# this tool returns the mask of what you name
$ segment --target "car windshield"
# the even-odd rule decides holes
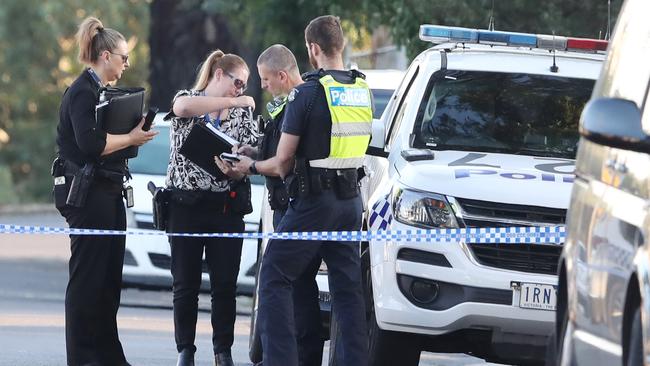
[[[373,118],[378,119],[380,118],[389,100],[393,93],[393,90],[385,89],[372,89],[372,93],[374,106]]]
[[[584,106],[590,97],[595,81],[588,79],[579,79],[544,75],[450,70],[434,74],[428,86],[418,112],[417,120],[415,124],[413,146],[438,150],[466,150],[555,157],[574,159],[577,150],[579,117]]]
[[[169,134],[170,128],[167,126],[155,126],[159,133],[152,141],[143,145],[139,149],[138,155],[136,158],[129,160],[129,169],[130,173],[135,174],[166,175],[170,152],[170,145]],[[251,183],[260,185],[264,183],[264,177],[257,175],[250,176]]]

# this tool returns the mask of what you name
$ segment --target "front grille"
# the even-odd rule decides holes
[[[168,255],[156,253],[149,253],[149,257],[152,263],[152,265],[158,268],[169,270],[171,269],[171,257]],[[208,269],[206,261],[202,261],[202,273],[208,273]]]
[[[458,198],[457,201],[462,209],[464,227],[497,227],[539,225],[564,225],[567,210],[535,206],[508,204]],[[556,274],[559,259],[562,249],[562,245],[530,244],[485,244],[467,243],[472,251],[476,260],[483,265],[522,272],[546,274]],[[515,221],[522,222],[522,224],[513,224],[505,222],[499,222],[494,220]]]
[[[490,219],[511,220],[530,222],[541,224],[560,225],[565,223],[566,209],[560,209],[536,206],[508,204],[485,201],[457,198],[456,200],[460,205],[465,215],[473,216],[477,216],[486,221],[490,221]],[[467,224],[468,228],[474,225]],[[490,226],[496,226],[492,222]]]
[[[484,265],[500,268],[524,272],[546,274],[556,274],[560,254],[563,246],[557,245],[529,244],[468,244],[477,260],[477,261]]]

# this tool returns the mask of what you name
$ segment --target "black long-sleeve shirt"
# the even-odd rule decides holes
[[[84,70],[81,74],[72,84],[63,96],[59,112],[60,118],[57,130],[57,136],[56,140],[59,156],[80,165],[89,162],[98,162],[106,144],[106,133],[96,126],[95,109],[98,100],[100,85],[93,79],[88,70]],[[124,160],[109,163],[124,164]]]

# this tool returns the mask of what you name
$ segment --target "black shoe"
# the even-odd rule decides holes
[[[177,364],[177,366],[193,366],[195,365],[194,360],[194,352],[191,350],[193,349],[185,348],[179,353]]]
[[[214,366],[234,366],[234,363],[232,358],[230,352],[223,352],[215,355],[215,359]]]

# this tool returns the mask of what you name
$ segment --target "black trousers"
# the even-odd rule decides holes
[[[202,259],[204,251],[210,283],[212,301],[211,306],[211,321],[213,332],[212,340],[214,353],[229,352],[234,340],[234,326],[236,314],[236,281],[239,270],[243,239],[170,237],[171,253],[171,270],[173,278],[173,306],[176,344],[179,352],[186,347],[196,351],[195,342],[198,305],[198,296],[201,283],[202,267]],[[220,195],[210,194],[210,198],[203,197],[193,202],[179,202],[172,197],[170,204],[168,227],[169,232],[193,232],[200,233],[223,232],[244,232],[243,216],[224,211],[224,193]]]
[[[270,241],[264,255],[261,268],[259,293],[260,297],[258,319],[260,325],[264,366],[294,366],[299,364],[300,360],[294,317],[294,306],[292,296],[292,286],[300,277],[309,272],[315,258],[323,258],[327,265],[330,290],[332,301],[333,314],[339,322],[341,331],[337,364],[346,365],[367,366],[367,329],[360,268],[359,242],[310,241],[274,239]],[[360,197],[344,200],[338,199],[332,190],[327,190],[318,195],[294,199],[278,227],[278,231],[346,231],[359,230],[361,226],[362,205]],[[317,305],[319,299],[315,297],[312,301]]]
[[[65,324],[67,361],[68,365],[127,365],[118,334],[116,317],[120,301],[122,278],[122,271],[125,249],[125,235],[101,236],[71,235],[71,256],[69,262],[69,278],[65,299]],[[84,208],[66,206],[58,208],[71,228],[93,228],[119,230],[126,230],[126,221],[121,184],[98,179],[91,185]]]
[[[293,290],[292,295],[298,352],[299,366],[320,366],[322,362],[324,344],[324,340],[321,334],[322,328],[319,299],[319,289],[315,278],[322,260],[321,256],[316,256],[307,266],[305,270],[292,284]],[[277,229],[286,212],[285,210],[274,210],[273,215],[273,228]],[[259,328],[259,321],[255,325]]]

